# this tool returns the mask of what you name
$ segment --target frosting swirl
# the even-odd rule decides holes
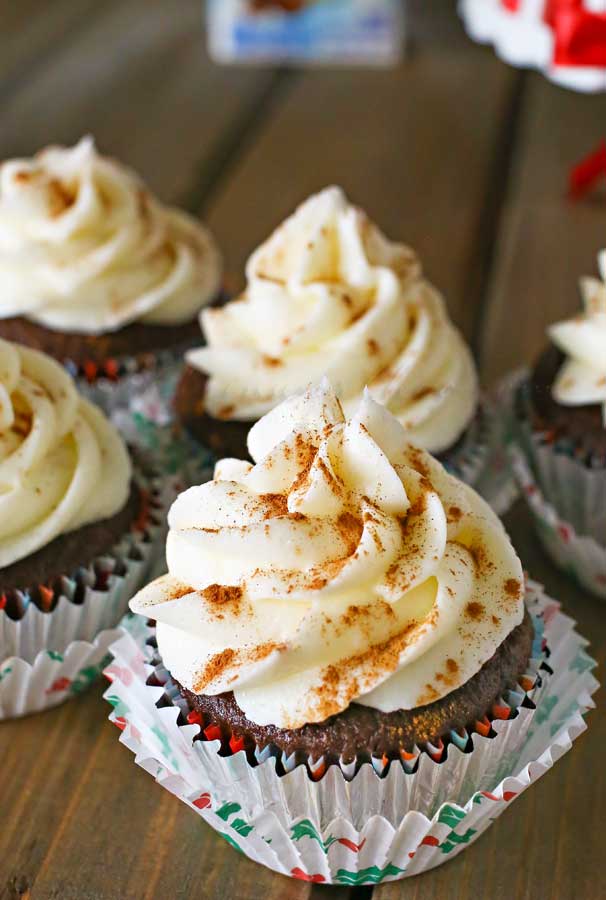
[[[584,311],[573,319],[552,325],[548,330],[551,339],[568,357],[560,369],[552,390],[553,397],[559,404],[571,406],[601,404],[603,409],[603,422],[606,429],[606,251],[601,251],[598,256],[598,263],[602,280],[589,277],[580,280]]]
[[[203,310],[200,319],[209,346],[188,352],[188,363],[210,375],[205,396],[206,410],[214,417],[254,421],[289,395],[326,375],[335,387],[348,414],[357,408],[364,386],[397,417],[415,443],[437,453],[453,445],[472,419],[477,403],[477,381],[472,357],[457,329],[449,321],[442,298],[420,275],[420,265],[412,249],[388,241],[362,211],[350,205],[340,188],[331,187],[305,201],[251,256],[246,266],[247,286],[243,297],[219,309]]]
[[[326,380],[320,387],[286,400],[258,422],[249,432],[248,447],[255,464],[228,458],[217,463],[213,481],[183,492],[170,509],[167,554],[169,573],[150,584],[131,601],[132,610],[157,620],[157,641],[165,666],[188,689],[205,695],[233,691],[239,705],[253,722],[291,728],[323,720],[355,701],[384,711],[413,708],[437,700],[473,676],[523,617],[522,567],[498,518],[472,489],[450,476],[431,455],[407,442],[400,424],[366,392],[355,414],[348,420]]]
[[[199,222],[179,210],[159,204],[133,172],[109,158],[97,155],[92,138],[83,138],[74,148],[49,147],[31,160],[13,159],[0,166],[0,318],[24,316],[51,329],[93,334],[114,331],[134,321],[176,325],[192,319],[218,292],[221,273],[220,257],[209,231]]]
[[[118,433],[99,409],[78,395],[73,381],[63,367],[44,354],[0,339],[0,569],[31,554],[61,534],[113,515],[125,505],[130,488],[131,466],[126,447]]]

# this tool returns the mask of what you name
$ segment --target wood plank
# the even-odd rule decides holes
[[[528,79],[513,167],[496,242],[498,250],[488,288],[484,323],[481,332],[483,375],[488,382],[515,366],[532,361],[546,342],[546,325],[580,310],[578,277],[596,273],[596,252],[605,246],[603,191],[593,198],[573,203],[566,198],[569,168],[594,149],[604,135],[603,123],[606,112],[606,95],[586,96],[563,90],[533,73]]]
[[[216,898],[236,897],[251,900],[304,900],[311,896],[311,885],[277,875],[238,854],[178,799],[154,783],[153,778],[135,765],[132,753],[118,743],[118,730],[106,720],[110,708],[101,698],[102,685],[98,684],[85,695],[66,703],[62,708],[0,725],[2,821],[0,832],[0,899],[11,900],[23,895],[40,900],[60,897],[64,900],[152,900],[195,897]]]
[[[606,899],[606,883],[599,876],[598,862],[603,852],[602,824],[606,813],[606,778],[601,760],[606,739],[606,714],[603,688],[595,696],[597,707],[587,718],[589,728],[552,770],[533,785],[497,820],[477,842],[447,864],[413,879],[404,887],[396,882],[375,889],[372,900],[399,900],[404,896],[413,900],[432,900],[444,897],[489,897],[493,900],[533,900],[544,897],[559,900],[590,897],[594,900]],[[526,568],[534,579],[544,584],[549,594],[562,602],[567,613],[577,620],[579,632],[591,640],[589,651],[602,669],[606,661],[606,622],[603,605],[561,574],[543,552],[531,529],[528,514],[521,500],[506,518],[505,523]]]
[[[51,142],[71,143],[90,131],[95,135],[100,148],[135,167],[164,199],[183,200],[217,147],[223,144],[225,133],[236,128],[240,117],[251,115],[275,77],[271,69],[250,71],[216,66],[210,62],[206,52],[201,0],[181,0],[178,12],[163,0],[131,0],[127,3],[112,3],[79,32],[78,39],[61,45],[55,55],[6,99],[0,110],[0,157],[28,154]]]
[[[0,5],[0,31],[2,46],[0,57],[0,96],[12,91],[19,80],[27,77],[32,70],[44,64],[49,54],[57,51],[57,45],[68,39],[72,39],[85,22],[103,9],[112,0],[105,0],[101,3],[96,0],[53,0],[52,5],[43,0],[1,0]]]
[[[257,139],[241,156],[228,182],[220,186],[203,210],[226,251],[230,268],[242,277],[243,262],[251,251],[285,215],[309,194],[331,183],[340,183],[353,200],[365,208],[390,237],[403,239],[418,250],[429,277],[445,292],[454,319],[470,335],[481,298],[476,282],[477,246],[484,229],[485,205],[492,189],[494,157],[505,134],[517,76],[487,52],[458,37],[443,43],[431,38],[430,27],[414,30],[418,37],[403,65],[395,70],[313,70],[301,75],[293,82],[283,103],[260,129]]]

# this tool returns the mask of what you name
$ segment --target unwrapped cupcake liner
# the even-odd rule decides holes
[[[480,43],[492,44],[498,56],[511,65],[538,69],[551,80],[565,87],[582,92],[606,91],[606,56],[604,52],[603,4],[597,9],[595,0],[579,0],[558,5],[546,0],[459,0],[459,10],[470,38]]]
[[[600,598],[606,599],[606,545],[601,545],[591,536],[579,534],[571,524],[559,515],[553,505],[549,503],[542,491],[524,455],[515,445],[510,448],[511,464],[522,493],[529,507],[537,533],[545,550],[558,567],[574,578],[584,587]]]
[[[124,535],[110,553],[96,559],[89,565],[55,580],[52,585],[32,585],[29,589],[11,591],[10,610],[6,595],[0,596],[0,658],[19,657],[23,663],[33,664],[42,652],[63,653],[72,642],[91,642],[99,632],[117,626],[126,611],[130,598],[148,579],[151,569],[159,563],[163,567],[167,508],[175,494],[171,485],[154,478],[147,479],[137,467],[135,479],[147,500],[146,521],[138,523],[139,528]]]
[[[534,431],[526,414],[526,383],[521,383],[517,399],[517,415],[513,440],[525,454],[542,493],[554,507],[561,518],[570,523],[577,533],[591,537],[601,546],[606,547],[606,463],[580,456],[574,444],[566,439],[555,440],[548,432]]]
[[[180,724],[180,709],[167,698],[164,687],[146,683],[154,674],[146,641],[150,633],[144,622],[124,621],[128,632],[110,648],[115,659],[105,672],[112,682],[105,695],[113,708],[110,718],[122,729],[121,741],[135,753],[135,761],[190,807],[236,848],[277,872],[312,882],[352,885],[373,883],[407,877],[443,863],[476,839],[510,802],[553,765],[585,727],[582,715],[593,706],[591,695],[598,686],[590,671],[595,664],[585,652],[586,641],[574,632],[574,622],[560,612],[559,604],[545,596],[540,586],[529,582],[526,601],[533,615],[542,619],[550,652],[548,675],[535,692],[536,710],[520,704],[514,719],[494,719],[491,736],[472,735],[473,748],[467,753],[453,742],[438,763],[427,752],[419,753],[413,772],[394,762],[379,773],[369,762],[353,773],[333,764],[317,781],[304,764],[282,774],[272,753],[252,766],[243,749],[220,756],[220,740],[193,740],[199,732],[198,724]]]
[[[108,661],[108,649],[124,632],[119,628],[102,630],[91,642],[79,640],[71,642],[62,653],[45,649],[39,651],[31,663],[14,655],[0,662],[0,720],[18,717],[48,709],[82,693],[96,680]]]

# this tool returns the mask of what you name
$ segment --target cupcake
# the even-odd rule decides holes
[[[453,477],[428,452],[408,443],[401,424],[366,391],[349,418],[326,379],[320,386],[282,402],[252,427],[247,443],[252,463],[231,458],[217,462],[213,480],[183,492],[171,507],[167,545],[168,573],[141,590],[130,603],[132,611],[155,621],[160,660],[187,703],[191,720],[202,724],[206,737],[219,738],[226,749],[245,749],[250,765],[276,754],[282,773],[301,763],[317,778],[333,765],[352,775],[366,762],[414,761],[421,749],[438,757],[451,742],[470,750],[474,731],[490,732],[496,703],[525,681],[533,654],[534,625],[525,607],[522,566],[498,518],[474,490]]]
[[[112,159],[97,154],[92,138],[84,138],[73,148],[49,147],[31,159],[8,160],[0,166],[0,336],[47,353],[67,366],[72,374],[103,388],[93,396],[108,405],[128,395],[130,376],[152,371],[157,374],[172,359],[178,359],[186,347],[194,343],[198,334],[197,317],[202,307],[216,300],[220,289],[221,260],[208,229],[192,217],[155,199],[136,174]]]
[[[516,474],[531,505],[544,544],[558,563],[572,572],[593,591],[606,597],[606,284],[598,279],[586,278],[581,281],[583,311],[574,318],[551,326],[549,332],[551,343],[539,358],[529,378],[521,384],[516,397],[516,416],[512,453]],[[606,278],[606,251],[598,255],[602,279]]]
[[[145,462],[131,460],[125,443],[102,412],[79,394],[69,373],[53,359],[28,347],[0,340],[0,470],[2,482],[0,540],[0,664],[10,657],[33,666],[40,652],[62,655],[73,641],[94,641],[100,632],[118,624],[130,597],[147,578],[161,535],[161,497]],[[4,703],[0,695],[0,715]]]
[[[606,283],[594,277],[581,280],[583,311],[574,318],[551,326],[549,332],[551,343],[540,357],[528,381],[521,385],[517,398],[517,410],[521,444],[529,459],[545,497],[578,532],[591,536],[606,546]],[[599,265],[602,277],[606,279],[606,251],[599,254]]]
[[[320,385],[281,403],[252,426],[247,444],[252,462],[230,458],[217,463],[214,480],[180,494],[169,513],[168,574],[148,585],[131,600],[133,629],[110,647],[114,660],[105,671],[112,719],[139,764],[245,855],[281,873],[310,882],[359,885],[406,877],[443,863],[475,840],[517,795],[552,766],[580,732],[596,686],[584,641],[537,584],[524,583],[520,562],[499,520],[473,489],[451,475],[429,453],[409,443],[399,422],[366,391],[349,418],[326,379]]]
[[[441,295],[422,277],[416,254],[404,245],[389,242],[361,210],[349,204],[341,189],[332,186],[307,200],[251,255],[246,267],[247,286],[243,296],[219,309],[203,309],[200,322],[208,345],[186,353],[187,366],[177,390],[176,407],[178,418],[196,439],[219,455],[246,456],[246,436],[251,425],[290,395],[326,375],[333,384],[348,416],[359,407],[364,387],[399,420],[410,440],[455,466],[462,445],[477,438],[478,385],[473,359],[459,332],[449,320]]]

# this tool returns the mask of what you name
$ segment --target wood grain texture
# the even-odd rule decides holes
[[[257,104],[274,77],[271,69],[249,71],[221,68],[210,62],[206,52],[200,0],[180,0],[177,10],[164,0],[131,0],[127,3],[108,3],[103,16],[98,13],[71,39],[65,38],[45,67],[34,68],[31,77],[22,80],[4,101],[0,118],[0,157],[28,154],[51,142],[72,143],[88,132],[95,135],[100,149],[135,167],[163,199],[184,199],[206,163],[229,130]]]
[[[481,339],[483,374],[487,383],[515,366],[534,359],[546,341],[546,325],[580,310],[579,276],[596,273],[596,252],[604,246],[604,188],[592,197],[573,203],[567,197],[567,180],[570,167],[593,150],[604,135],[604,118],[606,114],[606,95],[586,96],[563,90],[536,74],[528,74],[510,176],[499,227],[495,237],[497,248],[487,290]]]
[[[488,378],[536,352],[546,323],[578,307],[577,277],[593,270],[603,216],[603,200],[571,207],[563,198],[568,167],[602,136],[604,97],[582,98],[504,67],[491,52],[468,44],[447,0],[410,0],[410,54],[398,71],[321,70],[297,74],[261,69],[221,69],[208,62],[203,45],[200,0],[128,0],[89,4],[87,0],[56,0],[51,10],[38,0],[15,4],[0,1],[0,156],[32,152],[49,141],[71,142],[87,131],[95,132],[101,147],[136,167],[160,194],[208,214],[234,271],[240,272],[249,252],[308,192],[338,181],[391,235],[417,248],[429,276],[444,291],[455,320],[478,341]],[[276,876],[237,853],[135,764],[131,752],[118,743],[118,731],[106,721],[109,710],[97,685],[85,695],[53,711],[0,726],[0,900],[158,900],[199,897],[215,900],[369,900],[494,897],[498,900],[602,900],[606,895],[599,873],[606,794],[602,760],[606,726],[602,695],[579,744],[471,847],[447,865],[419,877],[374,889],[322,888]],[[592,653],[604,663],[606,640],[604,606],[589,599],[554,568],[539,549],[524,508],[518,504],[507,524],[529,570],[579,619],[579,630],[593,638]]]
[[[311,896],[311,885],[278,876],[239,855],[193,813],[136,766],[131,752],[118,743],[119,731],[107,721],[108,708],[99,685],[56,710],[0,725],[0,791],[2,814],[0,833],[0,899],[9,900],[29,895],[35,900],[136,900],[201,897],[216,900],[235,897],[251,900],[305,900]]]
[[[289,87],[284,100],[268,118],[203,211],[224,247],[230,270],[238,274],[241,285],[244,261],[255,246],[308,194],[336,182],[379,223],[388,236],[406,241],[417,250],[429,277],[444,292],[453,317],[467,334],[471,333],[480,300],[476,282],[477,248],[484,226],[484,207],[491,190],[495,153],[505,134],[516,76],[487,53],[466,43],[456,29],[451,40],[433,44],[422,29],[400,69],[383,71],[321,70],[299,74]]]
[[[0,0],[0,37],[2,50],[0,57],[0,98],[15,90],[16,85],[34,69],[43,68],[52,54],[66,38],[73,37],[88,20],[116,0],[54,0],[51,4],[43,0]]]
[[[494,900],[586,900],[605,900],[606,884],[599,874],[598,862],[603,851],[603,818],[606,807],[606,776],[601,762],[606,734],[606,714],[603,688],[593,697],[598,707],[587,715],[588,729],[561,760],[507,809],[481,838],[457,857],[434,870],[404,882],[384,885],[374,889],[373,900],[443,900],[484,897]],[[524,502],[519,501],[504,520],[511,538],[532,578],[544,584],[548,594],[562,602],[565,611],[578,622],[577,630],[592,641],[587,651],[599,662],[598,678],[606,662],[606,621],[603,603],[591,597],[558,571],[542,550],[533,532]]]

